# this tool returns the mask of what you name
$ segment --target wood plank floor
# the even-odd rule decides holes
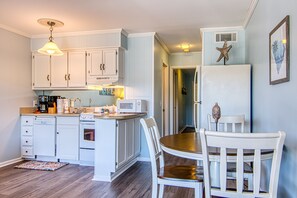
[[[151,197],[151,167],[149,162],[138,162],[111,183],[107,182],[92,181],[94,171],[93,167],[74,165],[68,165],[55,171],[42,171],[19,169],[15,169],[13,165],[1,168],[0,169],[0,198],[60,198],[107,198],[120,197],[124,198]],[[194,197],[194,190],[189,188],[169,187],[165,187],[164,197],[167,198],[182,198]],[[165,157],[167,164],[195,164],[195,161],[179,158],[167,155]]]

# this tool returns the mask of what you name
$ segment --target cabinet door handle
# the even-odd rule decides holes
[[[68,80],[70,80],[70,74],[68,74]]]
[[[28,151],[24,151],[27,153],[28,153]]]
[[[28,131],[25,132],[28,133]]]
[[[65,81],[67,81],[67,74],[65,74]]]
[[[102,64],[100,64],[100,70],[102,70]]]
[[[103,64],[103,70],[105,70],[105,64]]]
[[[47,79],[49,82],[49,75],[47,75]]]
[[[56,133],[59,134],[59,132]]]
[[[28,141],[25,142],[28,143]]]

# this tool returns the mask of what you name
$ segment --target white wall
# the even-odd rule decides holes
[[[290,198],[296,197],[297,191],[297,149],[296,145],[297,139],[297,130],[296,117],[297,107],[296,103],[297,95],[296,89],[297,81],[297,21],[297,5],[296,0],[288,0],[284,1],[274,0],[268,1],[259,1],[255,11],[246,30],[247,57],[247,62],[251,63],[253,67],[253,132],[273,131],[284,130],[287,135],[282,159],[279,184],[278,193],[278,197]],[[285,83],[274,85],[269,85],[269,33],[286,15],[290,15],[290,81]]]
[[[154,48],[154,34],[135,34],[133,35],[129,35],[128,40],[128,49],[125,53],[125,76],[124,80],[125,88],[125,98],[127,99],[131,98],[138,99],[145,99],[148,103],[148,116],[154,116],[154,100],[153,96],[154,92],[153,90],[154,82],[153,83],[154,75],[154,62],[153,58],[154,54],[153,52]],[[141,157],[149,158],[148,148],[145,137],[143,131],[141,133]]]
[[[0,110],[1,108],[0,118],[1,122],[0,127],[0,163],[18,158],[20,157],[20,123],[19,108],[25,106],[32,106],[32,100],[35,95],[31,88],[31,62],[30,39],[8,31],[0,29],[0,36],[1,40],[0,51],[0,65],[1,69],[0,76]]]
[[[169,56],[169,62],[170,66],[182,66],[197,65],[201,65],[202,63],[202,56],[201,52],[191,52],[187,53],[181,52],[183,53],[171,53]]]

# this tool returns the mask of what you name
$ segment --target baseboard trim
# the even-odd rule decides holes
[[[149,157],[138,157],[137,160],[138,161],[150,162],[151,161]]]
[[[21,158],[16,158],[11,160],[5,161],[0,163],[0,168],[3,167],[13,164],[19,162],[23,161],[24,160],[20,157]]]

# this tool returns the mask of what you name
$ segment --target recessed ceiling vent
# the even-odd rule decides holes
[[[226,41],[231,42],[237,42],[238,38],[238,36],[237,32],[225,32],[221,33],[215,33],[215,42],[218,43]]]

